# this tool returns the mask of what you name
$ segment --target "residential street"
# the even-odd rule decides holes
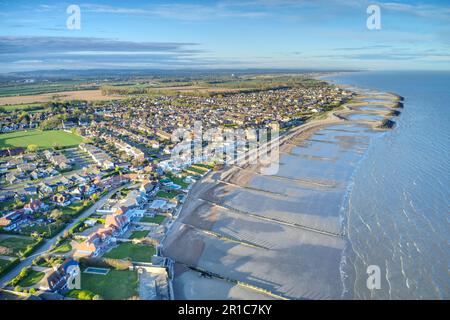
[[[91,215],[107,201],[111,197],[113,193],[127,186],[128,185],[123,185],[110,191],[96,202],[93,206],[89,208],[78,217],[74,221],[70,223],[61,231],[51,239],[43,240],[46,242],[30,256],[21,261],[19,264],[8,273],[2,276],[0,280],[0,287],[2,288],[6,286],[8,282],[12,280],[24,267],[30,266],[34,258],[44,253],[50,249],[56,242],[58,237],[62,235],[67,230],[71,228],[80,220]]]

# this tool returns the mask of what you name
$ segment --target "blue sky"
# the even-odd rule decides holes
[[[266,68],[371,69],[381,70],[398,69],[409,69],[450,70],[450,1],[403,1],[399,0],[379,1],[353,0],[288,0],[150,1],[98,1],[92,0],[74,1],[0,1],[0,72],[48,69],[135,68],[199,69],[210,68]],[[379,5],[381,12],[381,30],[370,30],[365,26],[368,15],[365,10],[371,4]],[[69,30],[66,26],[67,17],[66,8],[72,4],[78,5],[81,10],[81,30]]]

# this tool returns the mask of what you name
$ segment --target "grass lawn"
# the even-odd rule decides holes
[[[109,300],[123,300],[138,295],[138,276],[136,271],[125,271],[111,270],[107,275],[90,274],[82,272],[81,275],[81,282],[82,290],[86,290],[99,295],[104,299]]]
[[[140,231],[133,231],[131,237],[130,235],[130,239],[139,239],[143,238],[147,236],[149,232],[148,230],[144,230]]]
[[[131,261],[142,262],[151,262],[151,257],[156,253],[154,246],[146,245],[134,244],[130,242],[125,242],[120,244],[116,247],[112,249],[108,252],[104,254],[103,258],[122,259],[130,259]]]
[[[33,270],[29,270],[28,274],[22,279],[18,282],[18,285],[22,287],[27,287],[32,286],[38,283],[45,275],[45,273],[43,272]]]
[[[83,206],[83,201],[77,201],[67,206],[62,208],[61,211],[63,214],[72,215],[76,215],[80,213],[85,209],[91,206],[91,205],[90,201],[89,204],[87,206]]]
[[[66,240],[64,241],[54,249],[53,248],[52,253],[66,253],[72,250],[72,247],[69,240]]]
[[[195,164],[193,166],[205,169],[205,171],[210,170],[208,169],[213,169],[214,165],[205,164],[199,163]]]
[[[162,190],[157,192],[156,197],[164,198],[169,199],[175,198],[178,194],[178,192],[172,191],[162,191]]]
[[[7,237],[9,238],[0,239],[0,246],[6,247],[10,249],[11,250],[13,255],[17,255],[20,251],[24,250],[28,245],[36,243],[35,242],[35,241],[31,239],[24,239],[16,237]]]
[[[201,175],[205,173],[205,172],[209,170],[205,168],[196,167],[195,165],[191,166],[187,168],[186,169],[187,172],[193,172]]]
[[[83,138],[77,135],[60,130],[55,130],[43,131],[35,129],[36,130],[19,131],[10,133],[0,134],[0,149],[20,147],[26,147],[31,144],[37,145],[39,148],[46,149],[56,146],[65,147],[74,147],[79,145],[83,140]]]
[[[152,223],[161,224],[164,220],[166,217],[162,215],[155,215],[155,217],[153,217],[145,216],[141,218],[140,222]]]
[[[179,178],[174,176],[172,177],[171,178],[172,182],[176,184],[181,186],[184,190],[185,189],[190,185],[188,183],[184,182],[182,178]]]
[[[0,212],[5,212],[10,210],[14,208],[15,200],[7,200],[9,201],[4,201],[0,203]]]
[[[45,237],[49,238],[53,236],[63,229],[65,225],[62,221],[57,221],[50,224],[44,225],[37,225],[25,227],[21,229],[21,233],[29,235],[35,232],[41,234],[45,233]]]

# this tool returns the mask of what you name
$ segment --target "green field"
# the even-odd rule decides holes
[[[144,262],[151,262],[152,257],[156,252],[154,246],[134,244],[130,242],[125,242],[120,244],[116,247],[112,249],[103,256],[104,258],[121,259],[130,259],[131,261]]]
[[[11,250],[11,253],[8,255],[16,255],[21,251],[25,250],[28,245],[31,245],[35,243],[35,241],[31,239],[26,239],[15,237],[10,237],[6,238],[0,239],[0,246],[5,247]]]
[[[22,147],[26,148],[28,145],[33,144],[43,149],[51,148],[56,146],[63,147],[77,147],[83,140],[83,138],[77,135],[60,130],[41,131],[36,129],[37,130],[19,131],[10,133],[0,134],[0,149]]]
[[[18,282],[18,285],[22,287],[29,287],[34,285],[41,281],[42,279],[45,275],[45,273],[43,272],[33,270],[29,270],[29,271],[25,277]]]
[[[17,111],[26,111],[31,112],[36,111],[40,111],[44,109],[44,107],[42,103],[31,103],[27,104],[22,104],[6,105],[0,106],[0,111],[12,112]]]
[[[130,239],[141,239],[147,236],[149,232],[148,230],[143,230],[141,231],[133,231],[131,237],[130,235]]]
[[[169,199],[175,198],[179,193],[175,191],[165,191],[161,190],[157,192],[156,197],[164,198]]]
[[[109,300],[121,300],[129,298],[133,296],[137,296],[138,280],[137,272],[133,271],[126,271],[110,270],[107,275],[90,274],[82,272],[81,277],[81,282],[82,290],[86,290],[99,295],[104,299]]]
[[[69,215],[73,215],[75,216],[79,214],[92,205],[90,202],[85,206],[83,205],[83,201],[78,201],[76,202],[75,202],[66,207],[65,207],[61,210],[63,214]]]
[[[140,222],[151,223],[161,224],[164,220],[166,217],[162,215],[155,215],[155,217],[151,217],[147,216],[141,218]]]

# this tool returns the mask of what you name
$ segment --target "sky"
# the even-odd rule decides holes
[[[235,69],[258,68],[311,69],[424,70],[450,70],[450,1],[410,1],[400,0],[378,1],[354,0],[236,0],[201,1],[187,0],[163,1],[116,1],[74,0],[44,1],[0,0],[0,72],[61,69],[144,69]],[[68,28],[67,21],[71,14],[66,11],[71,4],[80,8],[80,28]],[[380,10],[379,29],[368,28],[367,19],[371,21],[372,11],[367,12],[369,5],[376,5]]]

